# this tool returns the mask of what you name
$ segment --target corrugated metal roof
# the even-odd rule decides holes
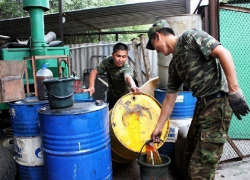
[[[101,30],[105,29],[123,27],[141,25],[150,24],[154,22],[156,16],[177,15],[185,13],[186,0],[164,0],[160,1],[155,1],[149,2],[135,3],[105,7],[86,9],[64,12],[64,14],[66,21],[63,25],[64,36],[71,35],[77,33],[82,33],[87,31],[91,31],[99,29]],[[12,19],[0,20],[0,34],[2,35],[14,37],[25,37],[30,36],[30,17],[25,17],[23,18],[16,18]],[[59,35],[59,13],[44,15],[45,27],[45,33],[52,31]]]

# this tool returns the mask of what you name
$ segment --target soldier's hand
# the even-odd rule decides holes
[[[162,129],[160,129],[156,127],[156,128],[151,135],[151,137],[154,143],[160,143],[160,138],[162,133]]]
[[[130,92],[132,92],[136,94],[140,94],[141,93],[141,89],[135,86],[136,87],[131,87],[130,90]]]
[[[95,91],[95,88],[93,87],[89,87],[88,90],[90,94],[91,97]]]
[[[241,90],[238,90],[238,91],[231,93],[230,92],[228,96],[229,100],[229,103],[233,111],[233,112],[238,119],[241,120],[242,120],[241,116],[244,116],[250,112],[249,107],[243,94]]]

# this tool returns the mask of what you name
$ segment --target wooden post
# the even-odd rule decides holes
[[[29,83],[28,78],[27,64],[27,61],[25,60],[26,63],[25,64],[24,70],[25,74],[26,84],[26,88],[28,97],[30,97]]]
[[[32,65],[33,74],[34,84],[35,96],[38,96],[38,93],[36,79],[36,69],[35,56],[33,56],[31,57]]]
[[[149,60],[148,49],[146,48],[147,42],[146,38],[144,34],[142,34],[138,37],[140,37],[141,46],[143,57],[144,64],[146,73],[146,80],[148,80],[152,78],[152,73],[151,66]]]
[[[132,41],[132,44],[134,56],[135,64],[136,78],[139,88],[142,84],[142,79],[143,81],[142,77],[141,66],[140,57],[138,51],[138,43],[137,38],[134,38],[130,41]]]

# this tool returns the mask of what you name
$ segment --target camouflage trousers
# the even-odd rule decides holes
[[[228,97],[224,96],[226,97],[217,98],[207,101],[200,102],[198,101],[195,108],[193,119],[188,132],[187,139],[186,147],[184,153],[184,159],[186,172],[186,176],[190,180],[213,180],[215,176],[215,171],[223,151],[223,146],[227,139],[227,135],[232,115],[232,110],[230,106],[229,107]]]

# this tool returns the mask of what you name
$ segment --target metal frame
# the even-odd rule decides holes
[[[63,61],[67,64],[68,68],[69,75],[71,74],[70,69],[70,60],[68,55],[57,55],[55,56],[37,56],[25,57],[24,60],[31,60],[32,62],[32,67],[34,83],[35,95],[36,97],[38,94],[37,90],[36,77],[36,65],[35,61],[37,60],[48,59],[55,59],[57,60],[58,68],[58,73],[59,77],[62,77],[62,69],[60,68],[61,66],[61,61]],[[27,78],[26,81],[27,83]]]

